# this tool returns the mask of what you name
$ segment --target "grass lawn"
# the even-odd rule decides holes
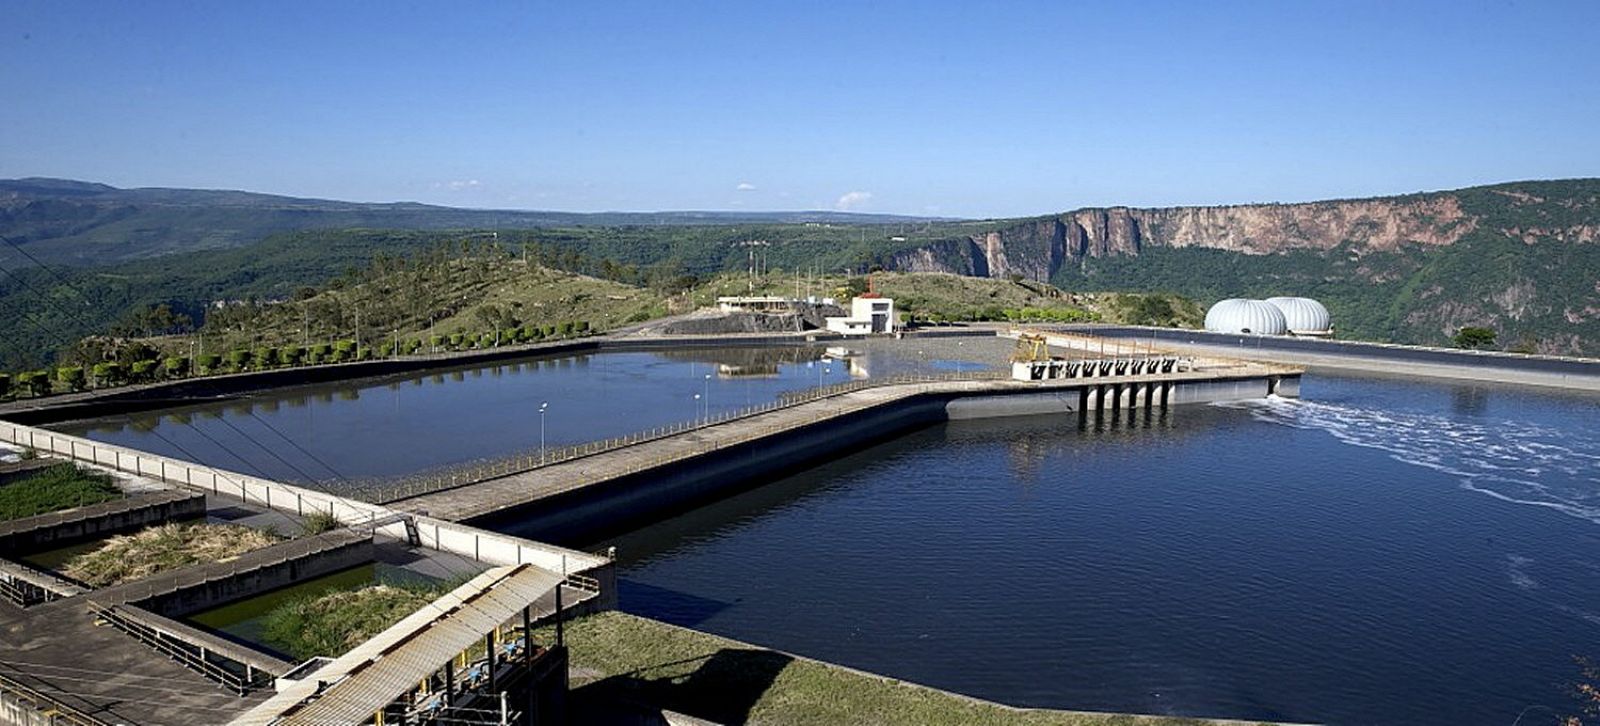
[[[782,726],[804,724],[863,724],[919,726],[1005,724],[1065,726],[1176,726],[1220,723],[1206,720],[1011,708],[804,659],[623,613],[607,612],[575,620],[566,627],[575,675],[571,686],[574,723],[616,712],[619,703],[648,704],[720,723],[746,723]],[[544,639],[553,639],[553,629],[545,628]]]
[[[63,462],[0,487],[0,520],[17,519],[122,498],[122,493],[113,485],[111,475]]]
[[[237,525],[187,524],[165,524],[132,534],[111,537],[100,548],[72,559],[61,569],[64,574],[94,587],[103,587],[139,579],[161,572],[195,564],[220,561],[272,545],[282,540],[281,536]]]

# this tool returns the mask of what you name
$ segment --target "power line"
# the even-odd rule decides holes
[[[192,424],[187,424],[198,434],[258,473],[264,478],[269,478],[265,471],[245,457],[209,435],[203,430]],[[215,474],[237,484],[229,477],[222,475],[216,468],[207,466],[200,462],[196,456],[180,445],[156,431],[153,427],[148,433],[167,443],[205,468],[209,469]],[[134,422],[130,414],[123,414],[119,417],[130,426],[135,426]],[[43,325],[33,320],[29,320],[35,325],[48,337],[50,333]],[[0,272],[10,273],[1,265]]]
[[[336,469],[299,445],[278,429],[254,412],[252,408],[246,407],[245,412],[296,450],[328,471],[341,481],[348,484],[349,480]],[[320,488],[318,479],[251,437],[223,416],[219,416],[218,420],[231,429],[301,476],[311,486]],[[35,288],[24,279],[0,265],[0,271],[19,282],[41,299],[63,313],[76,319],[87,328],[94,328],[93,324],[83,319],[79,314],[56,305],[53,298]],[[191,428],[256,471],[264,478],[273,478],[263,469],[204,433],[201,429],[191,423]],[[70,290],[87,303],[87,297],[50,268],[38,263],[54,275]],[[220,395],[222,390],[202,377],[192,379]],[[46,327],[35,322],[48,339],[52,334]],[[15,249],[22,250],[8,239],[1,237]],[[131,425],[132,419],[127,417]]]

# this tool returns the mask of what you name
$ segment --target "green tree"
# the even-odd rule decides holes
[[[83,390],[85,386],[86,380],[84,369],[80,366],[64,366],[57,369],[56,374],[57,380],[63,384],[68,390],[74,392]]]
[[[22,373],[19,377],[19,383],[32,397],[40,397],[50,395],[51,391],[51,382],[49,372],[41,370]]]
[[[271,347],[257,347],[252,353],[252,359],[254,369],[267,369],[275,366],[278,362],[278,349]]]
[[[1496,330],[1485,327],[1467,326],[1459,329],[1456,335],[1452,337],[1452,342],[1456,347],[1466,349],[1483,349],[1493,345],[1497,336]]]
[[[116,361],[104,361],[94,365],[92,369],[95,386],[113,386],[120,385],[126,382],[126,368]]]
[[[221,356],[217,354],[203,354],[197,357],[196,362],[199,372],[203,375],[210,375],[215,373],[219,368],[222,362]]]
[[[169,378],[180,378],[187,374],[190,362],[188,358],[179,356],[165,358],[164,365],[165,375]]]
[[[12,388],[12,377],[8,374],[0,373],[0,398],[5,398],[10,396]]]
[[[151,359],[137,361],[133,363],[130,369],[131,373],[131,379],[136,382],[148,382],[154,380],[158,367],[158,361]]]
[[[232,371],[236,372],[244,370],[251,363],[251,352],[243,349],[231,350],[227,355],[227,361]]]
[[[303,346],[291,346],[280,350],[279,355],[280,359],[283,364],[291,367],[300,365],[304,362],[307,351]]]

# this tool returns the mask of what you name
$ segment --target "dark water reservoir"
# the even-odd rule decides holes
[[[1313,372],[1304,379],[1303,399],[1189,407],[1080,430],[1075,420],[1029,418],[957,423],[927,429],[619,538],[623,608],[648,616],[969,694],[1021,705],[1357,724],[1513,724],[1553,724],[1552,709],[1570,713],[1576,656],[1600,657],[1600,397],[1395,379],[1336,377]],[[238,401],[62,426],[71,432],[288,480],[326,477],[322,463],[351,479],[401,475],[537,447],[540,402],[549,401],[545,433],[551,446],[618,435],[770,400],[783,391],[862,376],[961,370],[1005,359],[1007,342],[968,340],[866,343],[852,360],[820,364],[820,347],[621,353],[526,361],[421,376],[274,392]]]
[[[1020,705],[1358,724],[1497,724],[1554,722],[1542,705],[1570,712],[1575,655],[1600,656],[1600,399],[1537,392],[1310,374],[1302,399],[1188,408],[1083,431],[1070,421],[1023,419],[952,423],[882,445],[619,539],[623,609],[696,628],[986,698]]]
[[[376,381],[371,380],[271,391],[241,399],[57,426],[62,431],[281,481],[303,482],[392,478],[520,452],[537,452],[542,440],[550,448],[622,435],[774,401],[780,393],[876,375],[934,368],[940,361],[907,360],[888,353],[872,356],[877,366],[822,360],[824,349],[815,345],[772,348],[699,349],[665,352],[615,352],[526,360]]]

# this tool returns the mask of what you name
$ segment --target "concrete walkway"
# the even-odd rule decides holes
[[[831,419],[920,396],[931,395],[964,396],[1064,391],[1110,383],[1142,383],[1223,380],[1271,375],[1289,370],[1279,366],[1237,364],[1226,367],[1160,374],[1031,382],[1004,380],[954,380],[874,386],[695,429],[505,476],[391,502],[389,507],[453,521],[467,521],[549,497],[598,484]]]

